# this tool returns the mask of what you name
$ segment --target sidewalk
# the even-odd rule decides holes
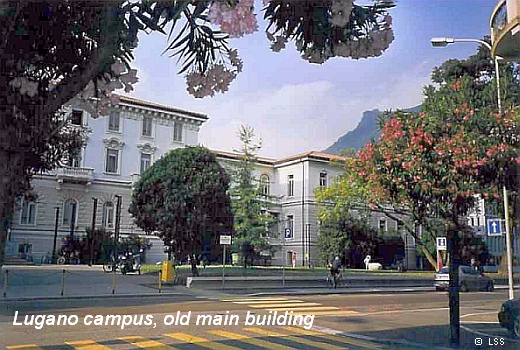
[[[4,266],[0,275],[0,301],[19,300],[45,300],[71,298],[131,297],[142,296],[154,296],[172,294],[176,295],[180,294],[198,296],[204,295],[211,297],[218,295],[244,295],[248,296],[333,294],[388,293],[417,293],[434,292],[433,282],[429,285],[411,285],[387,284],[383,285],[351,283],[347,288],[330,289],[321,284],[303,286],[299,285],[273,286],[264,285],[261,289],[223,289],[216,287],[209,289],[207,285],[201,284],[194,288],[185,288],[187,286],[163,284],[159,293],[159,281],[158,274],[137,275],[133,274],[123,275],[119,273],[105,273],[101,266],[73,265],[43,265],[41,266]],[[509,286],[503,285],[496,285],[496,290],[506,290]],[[365,280],[375,281],[380,280],[375,276]],[[5,270],[9,271],[6,282]],[[519,290],[517,284],[514,289]]]

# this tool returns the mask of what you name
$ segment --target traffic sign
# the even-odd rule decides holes
[[[488,236],[501,236],[502,234],[502,220],[498,219],[488,219],[487,224]]]
[[[437,250],[441,251],[442,250],[446,250],[447,248],[447,244],[446,237],[437,237],[436,240],[437,246]]]
[[[220,245],[231,245],[231,235],[220,235]]]
[[[291,228],[286,228],[285,231],[285,239],[291,239],[293,238],[293,234]]]

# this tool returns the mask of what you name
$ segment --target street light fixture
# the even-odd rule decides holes
[[[454,43],[454,39],[452,38],[441,37],[431,38],[431,43],[433,47],[444,47],[448,45],[449,44]]]

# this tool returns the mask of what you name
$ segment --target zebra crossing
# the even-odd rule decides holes
[[[279,297],[249,298],[225,299],[220,300],[223,302],[228,302],[239,305],[244,305],[253,310],[277,311],[282,312],[292,312],[293,315],[335,316],[352,316],[358,314],[358,312],[333,306],[326,306],[320,303],[314,302],[307,302],[302,300]]]
[[[83,340],[69,341],[62,344],[45,345],[27,344],[6,346],[6,350],[47,350],[51,349],[84,350],[113,350],[136,349],[151,349],[156,350],[177,349],[181,350],[200,349],[225,350],[256,349],[285,350],[312,350],[316,349],[329,350],[352,349],[388,349],[388,347],[372,341],[345,336],[328,334],[290,326],[288,327],[269,328],[259,327],[248,327],[238,330],[234,329],[230,330],[221,328],[198,331],[196,335],[182,332],[171,333],[148,337],[138,335],[121,337],[108,340]]]

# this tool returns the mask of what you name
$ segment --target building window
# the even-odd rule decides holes
[[[387,223],[386,219],[379,219],[379,231],[380,233],[385,232],[387,232]]]
[[[326,188],[327,186],[327,173],[323,171],[321,172],[320,173],[320,179],[319,184],[321,188]]]
[[[264,196],[268,196],[270,192],[270,188],[269,177],[267,174],[263,174],[260,178],[260,194]]]
[[[287,195],[290,197],[294,196],[294,175],[288,175],[287,179],[288,183],[287,191]]]
[[[402,233],[404,229],[404,224],[402,223],[404,222],[398,221],[396,223],[396,229],[398,233]]]
[[[77,168],[81,167],[81,149],[77,148],[70,152],[67,162],[67,166]]]
[[[182,142],[183,125],[179,122],[174,122],[174,128],[173,141],[178,142]]]
[[[118,150],[112,149],[107,149],[106,164],[106,172],[109,173],[118,173],[119,152]]]
[[[109,122],[108,129],[111,131],[119,132],[120,130],[120,114],[118,111],[114,111],[110,113],[109,118]]]
[[[79,126],[83,125],[83,111],[79,110],[73,110],[72,112],[71,119],[71,123],[75,125],[79,125]]]
[[[63,225],[68,226],[74,225],[75,227],[77,216],[77,201],[73,199],[69,199],[64,203],[63,214]]]
[[[103,207],[102,226],[106,228],[112,228],[114,227],[115,217],[115,210],[113,202],[109,201],[104,203]]]
[[[144,117],[143,120],[142,135],[145,136],[151,137],[152,135],[152,118]]]
[[[21,210],[21,218],[20,223],[23,225],[34,225],[36,222],[36,203],[24,200],[23,203]]]
[[[141,153],[141,154],[140,173],[143,174],[151,165],[151,155],[149,154]]]

